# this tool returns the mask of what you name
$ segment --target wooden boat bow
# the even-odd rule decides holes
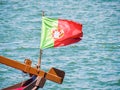
[[[62,84],[65,74],[65,72],[61,70],[57,69],[53,67],[47,72],[44,71],[40,69],[38,70],[37,68],[33,67],[31,67],[31,65],[32,61],[28,59],[25,59],[25,63],[21,63],[15,60],[10,59],[3,56],[0,56],[0,62],[1,64],[5,64],[6,65],[14,68],[22,71],[30,74],[37,75],[35,76],[40,77],[40,80],[43,80],[44,77],[45,80],[49,80],[57,83]]]

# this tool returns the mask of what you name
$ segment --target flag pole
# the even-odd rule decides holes
[[[42,49],[40,49],[40,56],[39,56],[37,68],[40,69],[41,67],[41,63],[42,53]]]
[[[44,50],[40,49],[40,56],[39,56],[37,68],[40,69],[41,68],[41,64],[42,52]],[[42,16],[44,16],[44,11],[42,11]]]

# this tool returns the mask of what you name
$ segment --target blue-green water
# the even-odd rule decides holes
[[[84,36],[82,40],[78,43],[68,46],[64,47],[47,49],[43,51],[42,64],[42,70],[48,71],[51,67],[55,67],[65,71],[66,75],[64,81],[62,85],[57,84],[50,81],[47,81],[43,89],[41,90],[120,90],[120,0],[0,0],[0,55],[23,62],[25,58],[29,58],[33,61],[33,65],[37,63],[39,53],[41,26],[41,20],[42,10],[45,10],[45,15],[51,17],[68,19],[73,20],[79,22],[83,24],[83,28]],[[14,84],[23,81],[24,77],[21,72],[15,69],[8,67],[4,65],[0,64],[0,89]],[[25,76],[26,79],[29,78]]]

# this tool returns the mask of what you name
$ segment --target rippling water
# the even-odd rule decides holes
[[[78,43],[69,46],[52,49],[48,49],[44,50],[42,60],[42,69],[47,71],[53,66],[60,69],[65,70],[66,74],[63,84],[61,85],[48,81],[46,83],[43,90],[120,90],[120,0],[0,0],[0,55],[23,62],[25,58],[29,58],[33,61],[33,65],[37,63],[37,58],[38,60],[39,53],[41,26],[41,20],[42,10],[45,10],[45,15],[51,17],[68,19],[73,20],[79,22],[83,24],[83,28],[84,36],[82,41]],[[0,89],[14,84],[23,81],[25,76],[22,75],[21,71],[19,71],[1,64],[0,65]]]

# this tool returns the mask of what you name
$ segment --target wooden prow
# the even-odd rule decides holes
[[[0,57],[0,63],[1,63],[14,68],[22,71],[28,73],[38,76],[45,78],[47,80],[49,80],[57,83],[62,84],[64,78],[65,72],[61,70],[55,68],[51,68],[49,72],[46,72],[42,70],[38,70],[37,68],[31,67],[31,63],[33,63],[28,59],[26,59],[24,64],[14,60],[1,56]]]

